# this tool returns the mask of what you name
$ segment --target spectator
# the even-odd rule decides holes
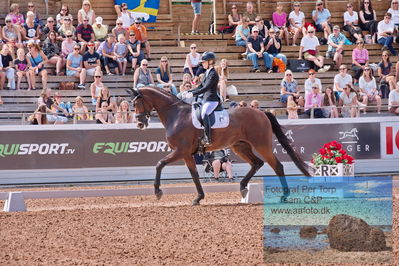
[[[94,11],[89,0],[84,0],[82,4],[82,8],[78,11],[78,24],[83,24],[84,20],[84,18],[88,18],[88,24],[93,25],[95,21],[94,21],[96,16]]]
[[[259,59],[263,59],[265,67],[266,68],[271,69],[271,67],[268,68],[268,64],[269,56],[265,51],[265,49],[262,38],[259,35],[259,30],[257,26],[252,27],[252,34],[247,40],[247,47],[248,53],[247,58],[252,61],[253,68],[249,71],[259,73],[260,71],[259,67],[258,62]]]
[[[36,90],[36,77],[35,79],[36,74],[40,74],[42,78],[42,82],[43,88],[47,88],[47,82],[48,74],[46,69],[44,69],[44,65],[48,62],[48,58],[47,57],[40,48],[40,46],[36,43],[29,43],[28,46],[29,53],[27,54],[27,58],[30,71],[30,73],[32,84],[32,90]]]
[[[67,16],[63,19],[63,23],[60,28],[59,31],[59,35],[65,40],[67,37],[67,35],[73,35],[73,39],[74,38],[76,30],[74,26],[72,24],[71,18]],[[70,33],[70,34],[67,33],[71,32]]]
[[[89,120],[89,116],[88,109],[84,104],[83,102],[83,98],[81,96],[77,96],[75,99],[75,103],[72,107],[72,109],[73,113],[78,120]]]
[[[269,32],[269,36],[265,39],[264,43],[265,49],[267,55],[265,56],[266,60],[266,68],[268,69],[268,73],[271,73],[274,59],[275,58],[282,60],[286,67],[287,63],[287,59],[285,55],[280,52],[281,50],[281,39],[280,39],[276,36],[275,31],[272,27]]]
[[[377,86],[376,81],[372,74],[370,66],[366,66],[364,69],[363,75],[360,77],[359,82],[360,95],[362,98],[362,102],[364,106],[363,113],[366,114],[366,107],[369,101],[370,102],[374,102],[374,100],[377,104],[377,110],[378,114],[380,114],[381,108],[381,98],[378,94]]]
[[[355,73],[354,75],[354,79],[355,85],[357,85],[359,79],[362,74],[365,67],[365,66],[369,64],[369,55],[368,50],[364,48],[364,42],[362,39],[357,41],[357,47],[353,50],[352,55],[352,69]]]
[[[100,56],[95,50],[95,46],[94,42],[90,41],[89,41],[87,45],[88,47],[88,51],[84,54],[82,59],[83,61],[83,66],[86,70],[86,74],[89,76],[95,76],[95,72],[98,70],[101,70]]]
[[[10,13],[5,16],[10,18],[13,25],[19,26],[23,27],[22,26],[25,22],[23,14],[21,14],[19,8],[19,4],[15,3],[12,3],[10,7]]]
[[[286,44],[288,47],[289,43],[289,35],[287,25],[287,15],[284,11],[283,13],[283,8],[282,3],[278,2],[276,12],[275,11],[272,15],[273,26],[274,24],[274,30],[279,32],[278,36],[282,39],[283,38],[285,37]]]
[[[31,125],[39,125],[48,124],[46,114],[47,108],[45,104],[42,104],[38,106],[38,107],[35,111],[28,119]]]
[[[67,112],[67,116],[65,113],[66,112],[62,112],[59,110],[57,111],[60,116],[65,116],[68,118],[72,118],[73,114],[73,111],[72,106],[70,102],[66,102],[62,101],[62,94],[61,96],[60,92],[55,92],[54,97],[54,101],[59,107]]]
[[[115,116],[116,122],[117,124],[126,123],[133,123],[134,119],[134,115],[133,114],[130,110],[130,107],[128,101],[124,100],[119,104],[118,110]]]
[[[34,20],[34,13],[30,11],[27,12],[27,17],[26,22],[23,26],[22,35],[24,41],[25,39],[25,43],[32,42],[39,44],[40,42],[40,26]]]
[[[295,103],[294,98],[291,94],[287,99],[287,105],[288,119],[298,119],[298,112],[299,106]]]
[[[154,81],[150,69],[148,69],[148,61],[145,59],[143,59],[141,63],[141,66],[135,70],[133,79],[134,85],[133,87],[135,88],[139,88],[144,86],[148,86],[150,85],[154,86]]]
[[[358,106],[358,102],[357,98],[358,96],[356,92],[353,88],[351,84],[347,84],[344,89],[344,92],[340,94],[339,105],[341,107],[341,113],[343,117],[358,117],[358,113],[357,110]]]
[[[74,47],[74,52],[68,55],[67,60],[66,66],[67,70],[67,76],[73,76],[79,78],[80,82],[78,86],[79,89],[85,89],[86,70],[87,69],[83,68],[83,62],[82,57],[80,54],[80,50],[81,48],[77,43]]]
[[[312,85],[312,92],[307,94],[305,100],[305,112],[308,116],[312,117],[311,113],[313,110],[313,117],[316,118],[324,118],[323,109],[321,108],[322,106],[323,97],[317,84]]]
[[[212,166],[215,180],[217,180],[221,177],[219,177],[219,173],[223,170],[224,171],[226,171],[228,178],[230,182],[233,180],[233,176],[232,165],[231,160],[229,159],[227,154],[225,150],[219,150],[217,151],[213,151],[208,154],[209,158],[212,163]]]
[[[344,14],[344,30],[349,32],[351,35],[353,37],[357,40],[363,39],[362,38],[362,31],[360,27],[358,25],[358,14],[357,12],[353,10],[353,6],[350,2],[347,5],[347,10]],[[355,40],[352,38],[353,42]]]
[[[329,70],[331,66],[324,66],[323,68],[324,63],[324,59],[323,56],[319,55],[319,48],[320,44],[317,37],[313,34],[315,34],[315,30],[311,25],[308,29],[307,35],[302,38],[300,46],[299,55],[298,59],[301,60],[302,58],[302,53],[303,55],[305,60],[312,62],[319,68],[318,72],[325,72]]]
[[[73,16],[69,13],[69,9],[67,5],[65,4],[63,4],[59,12],[56,16],[57,27],[59,27],[60,28],[64,22],[64,20],[67,16],[70,20],[72,24],[73,21]]]
[[[16,25],[12,23],[12,20],[10,16],[5,17],[5,24],[6,24],[2,29],[2,35],[1,35],[4,42],[8,45],[11,52],[13,55],[16,48],[23,48],[21,33],[20,28]]]
[[[34,13],[34,19],[35,23],[36,23],[41,27],[43,27],[43,22],[41,20],[41,16],[39,12],[37,10],[33,2],[29,2],[28,5],[28,11],[30,11]]]
[[[376,41],[377,27],[378,25],[376,12],[372,7],[372,5],[371,0],[363,0],[361,6],[359,13],[360,20],[359,22],[361,29],[365,31],[367,30],[371,34],[372,38],[373,45]]]
[[[97,50],[101,57],[103,65],[106,71],[107,75],[113,75],[110,69],[114,69],[116,74],[119,74],[118,67],[116,60],[116,56],[114,54],[115,39],[114,35],[110,34],[107,35],[107,40],[101,43]]]
[[[122,21],[123,27],[123,28],[128,29],[131,25],[131,21],[132,19],[131,14],[128,10],[128,5],[125,3],[120,4],[122,5],[115,5],[114,7],[117,14],[117,16],[118,20]],[[116,34],[115,36],[117,36]]]
[[[192,88],[192,76],[188,73],[184,73],[183,76],[182,80],[182,84],[179,87],[179,92],[182,92],[187,90],[187,86],[185,86],[189,83],[191,86]]]
[[[16,89],[18,90],[21,88],[20,85],[23,77],[25,76],[27,80],[28,86],[27,90],[31,90],[32,86],[31,81],[31,73],[28,68],[28,63],[26,58],[24,49],[20,47],[17,51],[17,59],[14,60],[14,64],[16,72],[17,78],[17,85]]]
[[[116,57],[116,61],[118,64],[119,71],[122,75],[123,76],[125,75],[127,64],[127,58],[128,49],[126,44],[126,40],[124,35],[120,34],[119,36],[118,34],[118,42],[115,44],[114,49],[114,54]]]
[[[101,107],[103,102],[107,103],[106,111],[115,112],[116,110],[115,103],[110,95],[109,89],[107,87],[103,87],[101,90],[100,95],[97,100],[96,107],[96,111],[98,111]]]
[[[395,113],[393,114],[399,115],[399,82],[398,82],[395,87],[395,89],[390,92],[389,95],[389,101],[388,99],[389,106],[388,106],[390,114],[391,113]]]
[[[336,98],[331,87],[327,87],[325,92],[323,96],[323,116],[327,118],[338,118],[338,111],[336,105]]]
[[[108,27],[107,25],[103,25],[103,18],[101,17],[97,17],[95,21],[95,24],[92,26],[93,28],[94,33],[96,42],[96,48],[98,48],[99,44],[104,41],[105,41],[108,33]]]
[[[51,32],[52,31],[56,33],[57,40],[61,40],[64,38],[60,37],[58,39],[57,33],[59,32],[59,28],[55,23],[55,21],[53,17],[48,17],[47,20],[47,22],[42,31],[42,39],[46,39],[48,36],[49,32]]]
[[[341,33],[340,32],[340,27],[336,24],[333,28],[333,33],[329,35],[328,40],[328,49],[326,54],[326,58],[332,58],[334,62],[335,66],[336,65],[338,69],[342,63],[342,61],[344,53],[344,44],[346,37]]]
[[[196,73],[198,70],[200,62],[201,55],[198,53],[197,52],[197,48],[196,44],[191,44],[190,47],[190,53],[186,55],[186,58],[183,72],[185,73],[189,73],[193,78],[196,74]]]
[[[192,24],[192,29],[191,34],[198,34],[199,32],[199,28],[201,13],[202,5],[201,0],[191,0],[191,4],[193,9],[194,15],[193,21]]]
[[[107,101],[106,103],[105,101],[101,103],[101,108],[96,112],[98,112],[95,116],[97,125],[98,124],[111,124],[115,123],[115,119],[111,112],[110,112],[106,109],[109,107]]]
[[[249,18],[244,16],[242,20],[242,24],[237,26],[235,35],[236,37],[235,38],[236,46],[240,46],[247,47],[247,40],[250,35],[250,30],[249,26],[250,20]],[[244,53],[243,56],[247,54],[245,53]]]
[[[312,18],[315,23],[316,28],[318,32],[324,32],[324,38],[328,39],[328,37],[331,33],[331,29],[332,27],[330,23],[331,23],[331,16],[330,11],[323,6],[323,1],[321,0],[317,0],[316,3],[316,9],[312,11]]]
[[[53,91],[49,88],[43,88],[41,95],[38,100],[38,105],[40,106],[44,104],[45,106],[46,104],[46,118],[49,123],[59,124],[63,124],[67,122],[68,120],[66,116],[68,116],[68,111],[58,106],[53,100],[51,96]],[[57,112],[58,111],[62,112],[65,116],[59,116]]]
[[[241,107],[247,107],[247,103],[244,101],[240,101],[238,106]]]
[[[383,51],[382,55],[382,59],[380,63],[378,65],[378,71],[377,69],[380,84],[384,84],[388,85],[389,89],[391,90],[395,89],[396,79],[396,77],[392,74],[391,73],[392,67],[392,63],[391,63],[389,58],[389,54],[387,51]],[[384,95],[383,91],[381,95]]]
[[[219,85],[219,89],[220,97],[221,95],[223,101],[228,101],[227,88],[227,83],[229,75],[229,72],[227,59],[223,59],[219,62],[221,63],[217,66],[216,65],[216,70],[219,76],[219,82],[218,87]]]
[[[141,49],[141,45],[140,41],[136,39],[135,32],[130,30],[129,34],[129,38],[127,42],[127,47],[129,52],[127,58],[129,63],[130,61],[131,63],[133,73],[136,68],[137,65],[140,65],[141,62],[144,58],[144,53]]]
[[[233,4],[231,8],[231,12],[228,16],[229,27],[228,25],[228,27],[224,29],[223,33],[233,33],[236,28],[240,23],[242,20],[242,15],[238,13],[238,9],[236,4]]]
[[[339,74],[335,75],[334,80],[334,92],[337,102],[339,99],[340,95],[344,90],[347,84],[352,84],[352,76],[347,73],[347,66],[345,65],[341,65],[339,69]]]
[[[48,63],[56,66],[56,75],[59,76],[64,74],[60,71],[65,67],[66,63],[66,59],[61,56],[60,57],[61,52],[61,48],[56,38],[57,36],[55,31],[50,31],[52,32],[49,32],[47,37],[43,44],[43,51],[45,55],[46,55],[48,59]]]
[[[294,2],[294,10],[290,12],[288,19],[290,23],[289,31],[293,34],[293,46],[296,46],[296,42],[301,32],[304,37],[306,34],[304,26],[305,24],[305,17],[304,13],[300,10],[300,3],[298,2]]]
[[[250,104],[250,107],[255,109],[259,109],[260,107],[259,101],[255,99],[256,100],[252,100]]]
[[[119,35],[123,35],[126,39],[127,37],[128,31],[129,30],[123,27],[123,23],[121,19],[117,19],[116,22],[116,26],[112,29],[112,33],[118,40]]]
[[[3,45],[3,46],[0,53],[0,89],[3,89],[5,84],[6,77],[8,81],[7,85],[7,89],[15,90],[16,89],[15,82],[15,70],[13,67],[13,59],[10,53],[10,51],[8,45]]]
[[[160,64],[156,71],[156,75],[158,83],[157,85],[158,87],[167,91],[173,94],[173,95],[177,95],[177,89],[175,85],[173,84],[173,80],[172,71],[167,58],[166,56],[162,56],[160,62]]]
[[[83,17],[83,23],[77,26],[76,31],[77,36],[77,40],[79,43],[81,47],[81,52],[82,54],[86,51],[87,45],[88,42],[96,40],[95,39],[94,32],[92,27],[89,23],[88,25],[89,20],[86,16],[84,19]]]
[[[305,98],[308,93],[312,93],[312,88],[314,84],[318,84],[317,85],[320,90],[322,89],[322,85],[320,79],[316,78],[316,74],[315,70],[311,69],[308,72],[308,78],[305,82],[304,86],[305,94]]]
[[[392,20],[396,27],[398,27],[399,25],[399,11],[398,0],[391,0],[391,5],[387,12],[391,14],[392,16]]]
[[[246,10],[243,14],[243,17],[247,17],[249,19],[249,23],[247,24],[251,25],[251,29],[254,24],[255,24],[255,20],[257,16],[257,15],[254,10],[254,6],[252,2],[247,2],[246,6]]]
[[[284,77],[280,85],[281,89],[280,90],[280,102],[285,103],[287,103],[288,99],[288,97],[292,96],[295,103],[302,107],[304,106],[304,100],[303,96],[300,95],[300,89],[297,82],[296,81],[293,76],[293,74],[291,70],[286,70],[284,76]]]
[[[136,39],[140,41],[142,50],[143,49],[146,48],[147,58],[146,58],[149,62],[151,59],[151,51],[150,44],[148,40],[147,30],[146,27],[141,24],[141,22],[142,22],[140,18],[136,18],[138,19],[135,19],[135,23],[129,28],[129,31],[134,31],[136,36]]]
[[[396,56],[398,54],[395,50],[392,45],[393,41],[393,34],[395,30],[395,25],[393,21],[391,19],[392,15],[389,12],[384,15],[384,20],[383,20],[379,22],[377,27],[378,31],[377,40],[379,44],[383,46],[382,50],[388,50],[390,51],[392,55]]]
[[[71,31],[67,31],[65,34],[66,39],[62,42],[61,49],[61,53],[64,59],[65,58],[70,54],[73,53],[74,49],[74,47],[77,43],[73,40],[73,36]]]
[[[255,26],[257,26],[259,31],[259,35],[262,39],[263,41],[268,35],[268,29],[266,25],[265,27],[264,21],[261,16],[257,16],[255,19]]]
[[[94,74],[94,81],[90,86],[90,88],[92,103],[95,107],[97,103],[97,99],[100,97],[102,89],[106,87],[105,86],[102,82],[102,75],[103,77],[101,70],[97,69],[96,70]]]

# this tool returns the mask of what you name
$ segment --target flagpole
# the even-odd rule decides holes
[[[214,24],[213,22],[214,27],[213,32],[215,35],[217,27],[216,14],[216,0],[213,0],[213,20]]]

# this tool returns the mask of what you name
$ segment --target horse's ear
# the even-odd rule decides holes
[[[138,89],[133,88],[130,88],[126,89],[126,91],[129,95],[131,98],[131,100],[135,99],[139,94],[140,93],[136,90]]]

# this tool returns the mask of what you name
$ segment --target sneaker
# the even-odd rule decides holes
[[[85,89],[85,84],[79,84],[77,87],[80,89]]]
[[[255,73],[260,73],[260,70],[259,69],[255,69]]]
[[[323,73],[327,71],[325,68],[321,68],[317,71],[320,73]]]
[[[250,69],[250,71],[248,72],[252,73],[256,71],[256,69]]]
[[[195,35],[196,33],[197,32],[193,31],[192,30],[191,35]]]
[[[326,71],[330,70],[331,66],[330,65],[326,65],[323,67]]]

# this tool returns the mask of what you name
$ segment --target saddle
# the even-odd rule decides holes
[[[220,102],[210,116],[209,116],[211,124],[211,128],[224,128],[228,126],[229,124],[229,115],[227,111],[223,109],[223,107]],[[192,105],[192,122],[194,126],[198,129],[203,129],[203,122],[201,116],[202,103],[201,102],[197,102]]]

